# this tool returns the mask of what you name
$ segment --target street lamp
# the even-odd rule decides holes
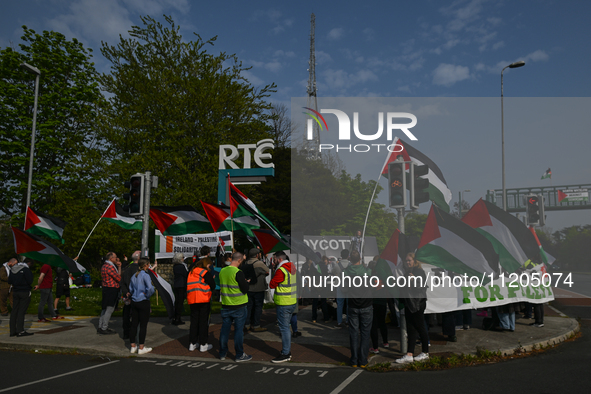
[[[37,105],[38,95],[39,77],[41,72],[37,68],[26,63],[21,63],[20,66],[27,71],[32,73],[36,75],[35,84],[34,108],[33,117],[32,132],[30,154],[30,158],[28,178],[27,199],[26,203],[27,209],[30,205],[31,193],[32,179],[33,163],[35,142],[36,120]]]
[[[463,216],[462,211],[464,198],[463,197],[463,193],[466,192],[471,192],[470,188],[465,190],[463,190],[460,194],[459,212],[459,214],[460,220]]]
[[[507,210],[506,192],[505,179],[505,164],[504,141],[504,120],[503,97],[503,73],[506,68],[517,68],[521,67],[525,65],[525,61],[517,61],[503,68],[501,74],[501,106],[502,128],[502,192],[503,210]]]

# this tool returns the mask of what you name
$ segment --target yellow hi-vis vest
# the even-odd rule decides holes
[[[274,294],[274,301],[276,305],[292,305],[297,303],[297,288],[296,275],[289,272],[282,266],[278,269],[283,272],[284,276],[284,281],[277,285]]]
[[[222,268],[219,275],[220,283],[220,289],[222,305],[238,305],[245,304],[249,301],[247,295],[241,292],[238,282],[236,280],[236,273],[240,270],[236,267],[229,266]]]

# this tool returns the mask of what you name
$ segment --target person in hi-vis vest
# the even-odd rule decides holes
[[[191,313],[190,318],[190,342],[189,351],[195,351],[199,343],[200,352],[208,352],[213,346],[207,343],[210,308],[210,304],[212,292],[216,287],[215,280],[211,272],[211,267],[212,263],[210,259],[200,259],[195,265],[188,274],[186,288],[187,300],[189,304]],[[185,261],[192,259],[188,258]]]
[[[229,266],[222,268],[219,275],[222,306],[221,312],[222,322],[222,326],[220,334],[220,347],[219,354],[220,360],[225,360],[228,349],[228,341],[232,323],[234,324],[234,345],[236,353],[235,362],[251,361],[252,357],[243,352],[243,332],[245,321],[246,321],[249,284],[244,275],[244,272],[238,268],[244,259],[243,253],[235,252],[232,256],[232,261]]]
[[[275,254],[278,264],[274,276],[269,285],[270,289],[275,289],[274,296],[274,301],[276,305],[276,311],[278,323],[282,339],[282,347],[281,354],[271,361],[274,363],[281,363],[291,360],[291,342],[290,321],[294,312],[297,307],[297,293],[296,270],[295,265],[290,262],[284,252],[280,251]]]

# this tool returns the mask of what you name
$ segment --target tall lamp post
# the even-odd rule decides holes
[[[33,114],[32,135],[31,139],[30,158],[28,178],[27,199],[26,203],[27,209],[30,205],[31,195],[32,178],[34,155],[35,142],[36,126],[36,118],[38,95],[38,91],[40,71],[39,69],[26,63],[23,63],[19,65],[27,71],[32,73],[36,75],[35,84],[34,109]]]
[[[521,67],[525,65],[525,61],[517,61],[503,68],[501,74],[501,106],[502,128],[502,192],[503,210],[507,210],[506,190],[505,179],[505,163],[504,140],[504,119],[503,96],[503,73],[506,68],[517,68]]]
[[[459,213],[460,220],[463,217],[462,210],[464,198],[463,200],[463,193],[466,192],[471,192],[470,188],[462,191],[460,193]]]

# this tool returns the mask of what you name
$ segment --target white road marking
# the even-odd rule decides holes
[[[361,369],[359,369],[354,372],[344,381],[336,388],[329,394],[337,394],[339,393],[350,383],[359,375],[364,371]]]
[[[43,382],[51,380],[70,375],[86,371],[92,369],[108,365],[119,362],[119,360],[115,360],[110,362],[85,368],[78,370],[65,373],[60,375],[54,376],[39,380],[3,389],[0,390],[0,392],[4,392],[16,389]]]
[[[567,315],[566,315],[554,307],[550,305],[547,305],[550,309],[557,313],[562,317],[567,317]]]

